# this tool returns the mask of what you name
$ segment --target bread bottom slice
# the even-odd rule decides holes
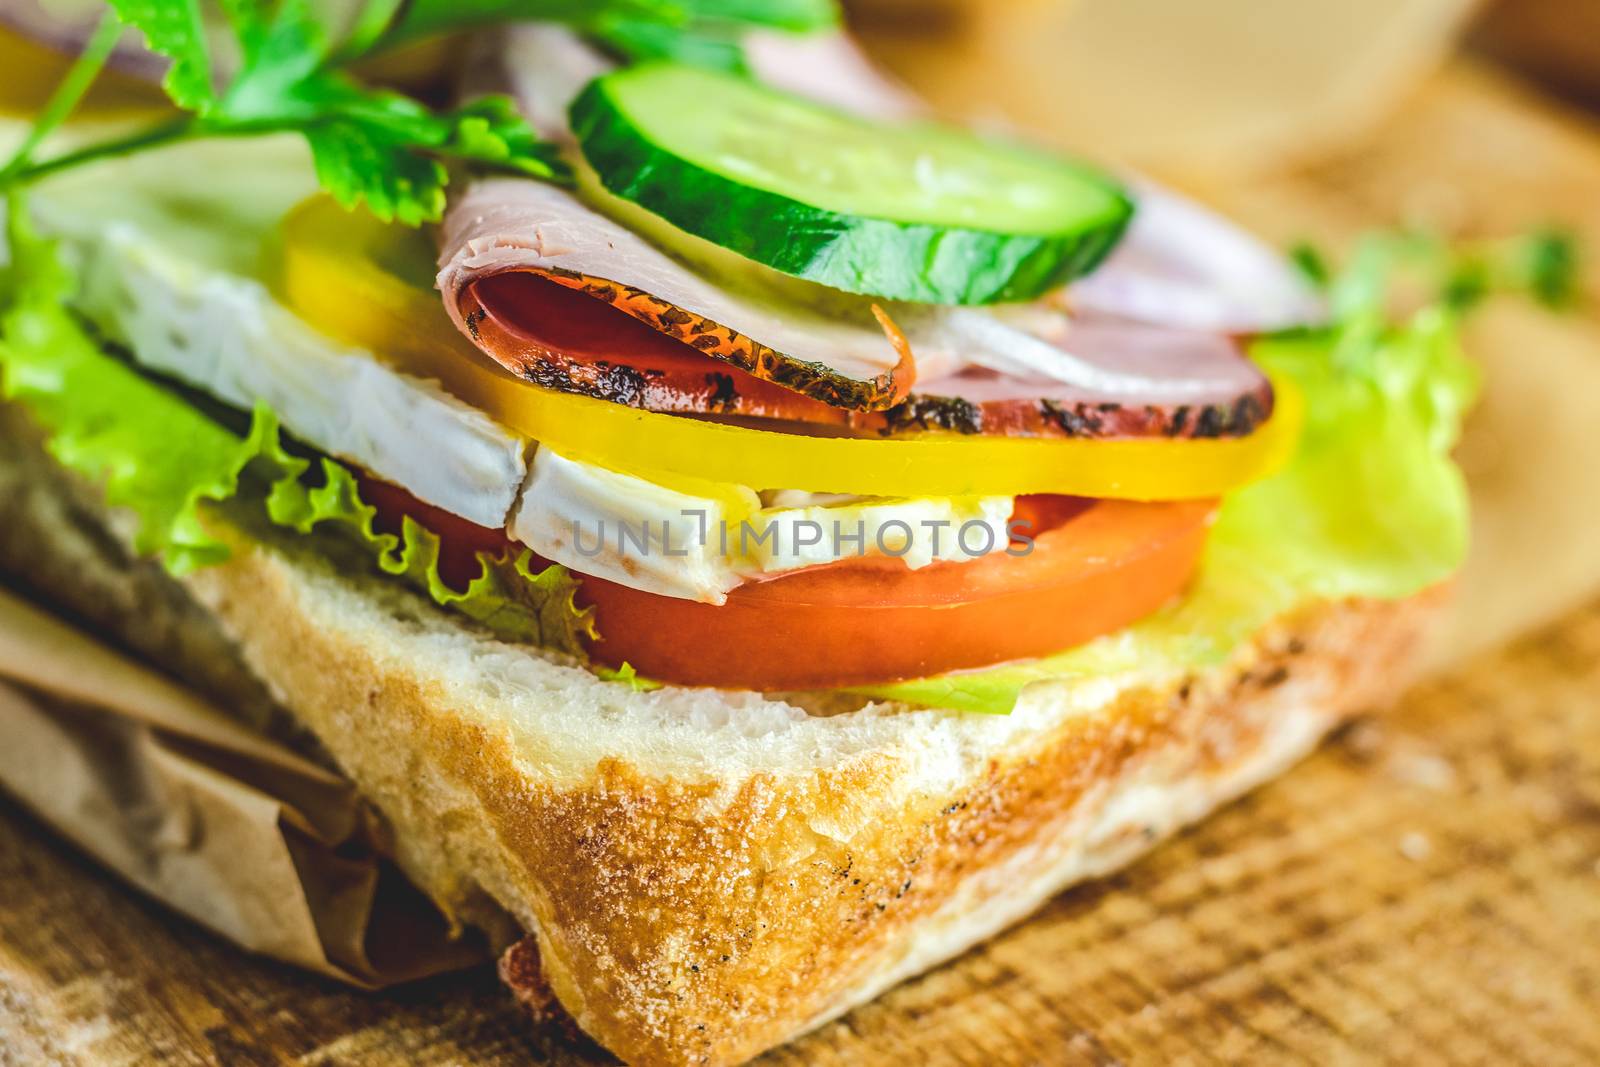
[[[628,1063],[734,1064],[835,1017],[1016,922],[1069,884],[1109,871],[1300,759],[1349,711],[1383,701],[1405,683],[1442,592],[1406,601],[1311,603],[1259,633],[1224,666],[1197,674],[1156,673],[1053,683],[1031,689],[1009,717],[879,705],[827,716],[759,695],[676,690],[637,694],[549,653],[506,645],[437,610],[334,547],[264,529],[243,512],[211,511],[208,522],[233,548],[230,561],[177,580],[127,554],[118,517],[102,513],[8,421],[0,454],[0,564],[210,688],[257,708],[262,690],[312,736],[389,820],[399,865],[451,915],[510,939],[506,916],[536,939],[545,981],[579,1026]],[[96,611],[95,605],[138,605],[140,610]]]

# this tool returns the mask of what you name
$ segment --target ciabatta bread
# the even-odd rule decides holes
[[[234,551],[230,561],[175,581],[126,557],[115,517],[93,513],[12,424],[0,453],[0,561],[8,572],[41,579],[90,616],[96,603],[144,604],[152,618],[123,611],[110,621],[138,645],[140,627],[208,635],[166,644],[212,656],[210,669],[178,666],[188,674],[248,673],[319,742],[390,821],[398,863],[451,914],[509,938],[504,914],[536,939],[544,980],[579,1026],[626,1061],[645,1064],[734,1064],[832,1018],[1016,922],[1067,885],[1111,870],[1302,757],[1349,711],[1387,698],[1403,684],[1440,594],[1399,602],[1310,603],[1261,632],[1224,667],[1185,677],[1144,673],[1031,688],[1008,717],[879,705],[835,714],[757,695],[678,690],[641,693],[597,678],[561,656],[504,644],[430,605],[327,545],[277,533],[238,510],[214,509],[208,519]]]

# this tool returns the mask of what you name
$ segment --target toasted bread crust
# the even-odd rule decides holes
[[[493,927],[502,907],[536,937],[545,981],[581,1027],[628,1062],[646,1064],[737,1063],[834,1016],[1002,929],[1072,882],[1112,869],[1301,757],[1348,711],[1382,699],[1401,685],[1441,593],[1398,603],[1313,604],[1261,633],[1226,666],[1186,678],[1112,684],[1088,701],[1062,687],[1047,695],[1039,729],[970,742],[982,754],[945,779],[907,771],[909,746],[883,745],[803,767],[706,764],[692,775],[659,764],[645,735],[574,772],[546,772],[558,754],[535,751],[506,722],[454,705],[427,665],[393,654],[401,635],[346,616],[328,590],[356,597],[287,546],[216,515],[214,529],[234,547],[231,561],[184,578],[182,583],[280,702],[305,725],[391,821],[399,863],[453,915]]]
[[[537,935],[547,980],[580,1026],[630,1063],[737,1063],[808,1028],[988,936],[1071,882],[1112,868],[1303,755],[1344,713],[1384,696],[1402,675],[1431,610],[1432,602],[1324,604],[1261,635],[1225,669],[1164,687],[1126,690],[1091,714],[1069,716],[1026,749],[995,752],[984,775],[947,792],[896,796],[897,817],[857,828],[855,810],[899,788],[893,754],[867,754],[839,767],[791,777],[780,769],[735,780],[684,781],[650,774],[624,751],[598,763],[585,783],[556,786],[529,776],[505,739],[436,705],[423,680],[379,665],[362,645],[326,628],[302,610],[288,561],[240,539],[234,561],[189,580],[253,664],[395,823],[403,862],[442,901],[466,903],[479,884]],[[466,807],[391,771],[394,752],[408,753],[472,799]]]

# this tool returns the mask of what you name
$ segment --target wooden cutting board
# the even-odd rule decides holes
[[[1491,310],[1474,329],[1472,349],[1489,363],[1492,383],[1464,454],[1479,495],[1479,548],[1464,586],[1465,609],[1447,647],[1458,671],[1413,693],[1392,713],[1354,725],[1291,775],[1234,805],[1119,876],[1061,896],[1029,923],[771,1057],[773,1063],[1024,1063],[1397,1062],[1583,1064],[1600,1062],[1600,710],[1600,540],[1591,535],[1600,477],[1600,314],[1557,319],[1510,305]],[[582,1062],[594,1056],[528,1032],[488,971],[370,996],[249,957],[131,894],[0,802],[0,1064],[422,1064]],[[1600,250],[1600,133],[1480,69],[1459,64],[1441,74],[1366,141],[1312,170],[1247,183],[1189,174],[1183,182],[1273,236],[1347,239],[1359,229],[1421,215],[1464,231],[1503,233],[1553,217],[1577,222]],[[1564,618],[1498,654],[1484,651],[1507,633],[1562,612]],[[1588,293],[1600,299],[1600,275],[1589,273]]]

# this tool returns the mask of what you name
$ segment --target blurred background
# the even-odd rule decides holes
[[[1578,301],[1559,316],[1512,300],[1494,301],[1470,321],[1467,350],[1485,370],[1486,386],[1459,453],[1474,499],[1474,553],[1459,588],[1453,626],[1438,645],[1437,665],[1454,665],[1600,596],[1600,509],[1600,451],[1593,429],[1600,421],[1600,72],[1600,0],[845,0],[854,28],[876,58],[948,115],[1144,170],[1218,208],[1285,248],[1304,240],[1338,258],[1366,232],[1404,228],[1437,235],[1465,248],[1554,227],[1576,238]]]
[[[1258,170],[1313,158],[1347,140],[1378,119],[1464,40],[1468,49],[1519,68],[1571,99],[1600,104],[1600,0],[1204,0],[846,0],[852,22],[879,58],[951,115],[982,122],[1016,123],[1054,141],[1155,169]]]

